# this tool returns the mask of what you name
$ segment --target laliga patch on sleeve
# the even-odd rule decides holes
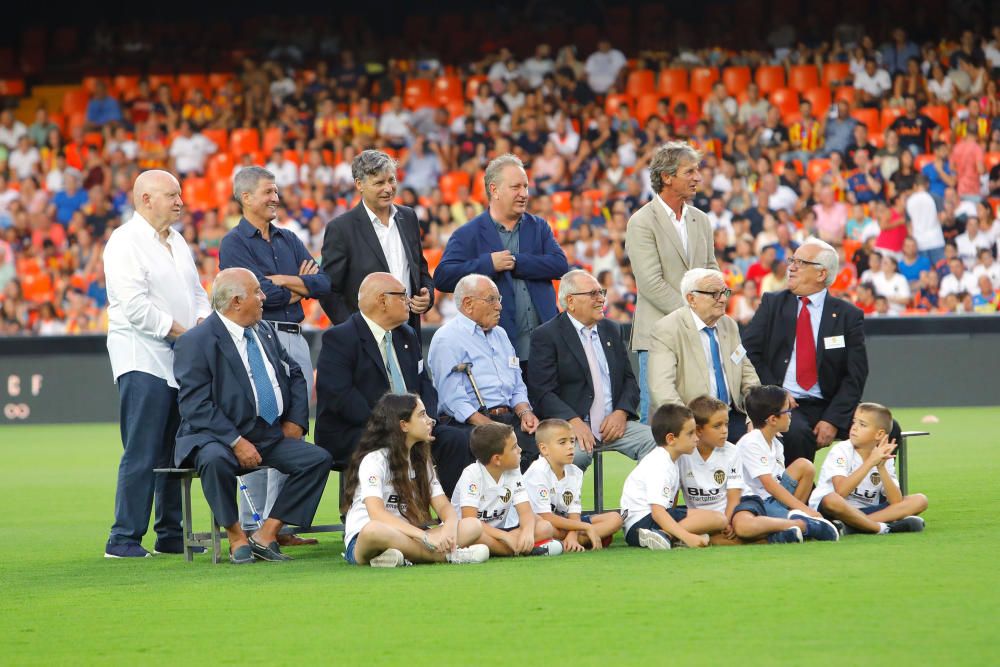
[[[740,364],[746,355],[746,351],[743,345],[741,343],[732,354],[731,359],[732,363],[736,364]]]
[[[508,364],[510,368],[515,369],[520,369],[520,364],[519,359],[515,354],[509,358]]]
[[[824,345],[825,349],[841,349],[846,347],[844,336],[832,336],[824,338]]]

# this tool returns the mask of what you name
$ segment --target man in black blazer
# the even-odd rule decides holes
[[[639,388],[630,364],[627,347],[620,327],[617,323],[604,319],[605,292],[593,276],[583,270],[573,270],[561,277],[558,301],[565,311],[533,331],[531,338],[531,362],[528,367],[527,380],[530,401],[540,419],[557,418],[570,421],[579,444],[573,463],[584,469],[590,464],[594,447],[617,451],[637,460],[653,449],[655,444],[650,428],[638,421]]]
[[[839,263],[836,251],[828,243],[811,238],[798,248],[789,264],[788,290],[765,294],[756,313],[743,332],[742,341],[762,384],[782,386],[792,395],[797,404],[792,413],[791,427],[783,439],[786,466],[799,457],[814,460],[817,449],[830,445],[834,438],[847,438],[854,411],[861,399],[868,373],[862,311],[850,303],[830,295],[827,289],[838,273]]]
[[[415,332],[406,322],[409,313],[403,284],[390,274],[380,272],[369,275],[360,286],[360,310],[343,323],[327,330],[324,334],[317,364],[317,399],[316,442],[332,454],[334,468],[343,471],[356,447],[373,407],[384,394],[410,392],[420,395],[428,414],[436,418],[438,410],[437,393],[424,366],[421,344]],[[433,431],[432,455],[438,470],[439,480],[449,496],[464,468],[472,461],[467,434],[459,429],[438,424]],[[390,358],[387,346],[390,341],[394,359]]]
[[[388,272],[403,284],[410,299],[409,325],[419,334],[421,315],[433,305],[434,285],[423,253],[417,217],[412,208],[392,204],[397,192],[396,162],[382,151],[365,150],[352,161],[352,172],[361,201],[355,208],[328,223],[322,250],[322,269],[330,279],[332,292],[319,302],[334,325],[346,321],[350,314],[358,311],[358,291],[364,278],[375,272]]]
[[[175,462],[180,466],[193,464],[199,471],[202,487],[218,523],[225,527],[230,544],[231,561],[237,564],[251,564],[254,559],[274,561],[288,559],[278,548],[277,535],[284,524],[310,526],[325,487],[330,468],[330,454],[302,440],[310,424],[305,380],[299,367],[278,341],[271,324],[261,321],[265,296],[254,274],[247,269],[233,268],[220,272],[213,283],[212,314],[177,340],[174,349],[174,372],[179,384],[178,400],[181,423],[176,440]],[[269,516],[255,533],[247,537],[242,530],[236,503],[236,475],[260,465],[271,466],[288,475]]]

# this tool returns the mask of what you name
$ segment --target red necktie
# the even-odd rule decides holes
[[[796,381],[803,390],[810,390],[817,383],[816,350],[810,314],[808,307],[810,301],[808,297],[800,297],[802,307],[798,317],[796,331]]]

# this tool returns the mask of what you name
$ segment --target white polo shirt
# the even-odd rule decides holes
[[[494,480],[487,468],[477,461],[465,468],[454,490],[451,500],[460,518],[462,514],[462,507],[475,507],[477,511],[477,518],[487,524],[496,528],[513,528],[519,526],[519,517],[514,506],[529,500],[521,473],[517,470],[504,471],[498,480]]]
[[[755,495],[765,500],[771,496],[758,478],[766,474],[771,474],[778,481],[785,471],[783,445],[780,439],[775,437],[769,445],[760,430],[755,429],[744,435],[737,444],[743,469],[743,480],[748,495]]]
[[[411,296],[411,283],[409,273],[409,268],[403,243],[396,219],[398,209],[392,204],[388,226],[383,224],[375,213],[363,202],[364,208],[370,220],[386,259],[391,274],[404,285],[407,295]]]
[[[553,469],[544,457],[539,457],[528,468],[523,477],[533,512],[539,514],[550,512],[564,518],[572,514],[582,513],[581,495],[584,472],[572,463],[564,466],[564,475],[562,479],[558,479]]]
[[[710,510],[725,513],[727,504],[727,492],[731,489],[738,489],[742,492],[745,488],[739,451],[735,445],[727,443],[722,447],[713,449],[706,460],[698,450],[680,457],[677,462],[680,476],[680,486],[684,496],[686,506],[690,508]]]
[[[679,477],[678,467],[664,446],[658,446],[641,459],[639,463],[628,476],[624,484],[620,503],[624,524],[623,530],[627,534],[633,525],[650,514],[652,505],[658,505],[668,509],[672,508],[678,491]]]
[[[809,499],[809,506],[817,511],[823,498],[829,494],[836,492],[833,482],[834,477],[847,477],[864,465],[864,459],[848,439],[832,446],[821,468],[817,484]],[[883,502],[884,488],[880,473],[873,467],[846,499],[848,504],[858,509],[871,507]],[[888,459],[885,467],[893,480],[898,482],[894,467],[894,459]]]

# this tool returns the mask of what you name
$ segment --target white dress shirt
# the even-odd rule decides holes
[[[601,344],[596,323],[588,328],[570,315],[567,315],[578,334],[582,346],[588,346],[592,349],[601,374],[599,380],[602,384],[604,395],[604,411],[605,417],[609,415],[614,411],[613,406],[612,386],[607,355]],[[596,383],[599,378],[592,378],[592,382]],[[600,424],[596,427],[599,433]]]
[[[702,321],[694,311],[695,310],[689,308],[696,329],[699,333],[699,337],[705,354],[712,396],[719,396],[718,391],[709,335],[707,330],[708,325]],[[720,359],[722,362],[722,373],[728,385],[728,379],[725,374],[725,366],[722,355],[721,341],[718,336],[718,329],[716,329],[716,338],[719,345]],[[730,392],[727,386],[725,391]]]
[[[244,334],[245,328],[219,313],[219,317],[225,326],[235,345],[250,379],[258,415],[260,414],[260,404],[256,386],[253,380],[253,375],[249,362],[247,344]],[[283,414],[284,410],[282,394],[274,369],[255,329],[251,328],[252,333],[262,356],[267,374],[275,395],[278,414]]]
[[[165,340],[174,321],[187,328],[193,327],[200,318],[207,317],[211,311],[207,296],[200,282],[191,253],[184,239],[177,231],[170,229],[167,238],[168,249],[158,239],[157,232],[138,212],[130,220],[112,233],[103,254],[108,298],[108,326],[107,345],[115,381],[126,372],[139,371],[164,379],[170,387],[179,388],[173,372],[174,355],[171,343]]]
[[[393,204],[391,208],[388,226],[384,225],[378,217],[363,201],[362,204],[371,221],[375,232],[388,264],[389,272],[404,285],[408,296],[412,297],[408,263],[400,232],[395,220],[398,210]]]
[[[818,378],[815,385],[808,391],[804,390],[798,383],[796,377],[796,354],[797,342],[792,347],[789,363],[782,386],[796,398],[809,397],[823,399]],[[810,302],[809,309],[813,338],[816,343],[816,347],[818,351],[818,335],[823,308],[828,291],[825,289],[817,293],[809,296]],[[803,305],[797,296],[796,323]]]
[[[681,241],[685,256],[689,258],[688,245],[688,238],[686,226],[684,221],[687,207],[686,203],[682,205],[682,210],[679,218],[670,206],[663,200],[661,196],[656,195],[656,199],[666,212],[669,219],[673,225]]]

